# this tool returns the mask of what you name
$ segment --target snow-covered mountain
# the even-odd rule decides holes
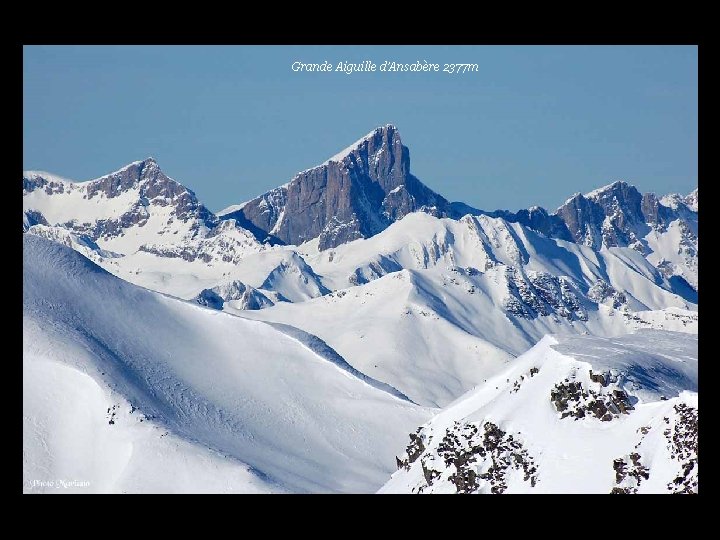
[[[395,460],[399,469],[379,493],[698,493],[698,437],[697,336],[648,330],[614,339],[582,336],[560,338],[546,337],[505,370],[451,404],[428,423],[410,433],[406,451]]]
[[[133,252],[146,242],[164,237],[173,242],[194,239],[213,226],[216,221],[216,217],[198,201],[194,193],[162,173],[154,159],[149,158],[131,164],[115,172],[87,182],[73,182],[48,173],[32,171],[25,172],[23,176],[23,206],[29,225],[37,223],[65,228],[101,243],[104,248],[121,253]]]
[[[664,276],[677,282],[679,287],[688,284],[697,292],[698,285],[698,188],[685,197],[675,194],[659,197],[653,193],[640,193],[634,186],[618,181],[583,195],[577,192],[552,214],[539,206],[517,212],[497,211],[489,214],[503,217],[509,221],[521,223],[550,237],[571,241],[597,249],[616,247],[629,247],[644,255]]]
[[[25,171],[23,178],[23,231],[47,236],[61,237],[69,232],[83,243],[90,243],[119,257],[143,252],[153,254],[163,259],[177,259],[210,263],[216,260],[230,263],[237,262],[244,254],[262,251],[267,247],[260,244],[251,233],[231,220],[221,221],[199,201],[194,193],[163,173],[153,158],[128,164],[118,171],[93,180],[77,183],[45,172]]]
[[[378,490],[392,470],[393,453],[402,442],[403,432],[429,419],[431,412],[412,403],[394,389],[351,368],[338,353],[316,337],[289,327],[248,320],[148,291],[114,277],[72,249],[33,235],[23,236],[23,474],[26,492],[53,492],[59,488],[33,484],[33,480],[81,480],[89,485],[72,486],[73,491],[104,492],[272,491],[363,492]]]
[[[675,194],[659,197],[653,193],[641,194],[634,186],[618,181],[583,195],[577,192],[552,214],[537,206],[514,213],[502,210],[486,212],[460,202],[451,203],[428,188],[410,173],[409,149],[403,146],[396,126],[389,125],[378,128],[320,165],[299,173],[288,183],[245,203],[232,206],[221,213],[220,219],[234,219],[250,229],[260,240],[269,239],[290,244],[300,244],[317,238],[320,251],[357,239],[371,237],[411,212],[420,210],[439,217],[460,218],[468,214],[485,214],[520,223],[549,237],[571,241],[594,248],[630,247],[640,252],[669,279],[688,284],[697,291],[697,237],[698,189],[685,197]]]
[[[584,195],[576,193],[552,214],[539,206],[517,212],[500,211],[486,212],[458,202],[450,203],[420,182],[410,171],[409,150],[402,143],[397,127],[389,125],[378,128],[318,166],[297,174],[290,182],[248,202],[228,207],[216,216],[199,202],[194,193],[165,175],[152,158],[130,164],[116,172],[88,182],[72,182],[48,173],[28,171],[23,176],[23,232],[37,225],[58,227],[95,243],[103,250],[129,256],[141,251],[162,257],[191,261],[197,259],[206,264],[236,263],[249,254],[265,251],[278,242],[293,245],[314,242],[319,250],[331,249],[356,239],[373,237],[410,213],[420,211],[439,217],[459,219],[467,215],[486,215],[516,222],[552,238],[574,242],[598,250],[615,247],[629,247],[639,252],[678,288],[698,290],[698,189],[684,197],[674,194],[659,197],[652,193],[641,194],[634,186],[618,181]]]

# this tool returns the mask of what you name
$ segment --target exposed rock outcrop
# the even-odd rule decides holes
[[[257,310],[274,305],[273,301],[269,299],[266,295],[251,286],[245,284],[238,280],[224,283],[210,289],[205,289],[195,297],[195,301],[201,305],[222,311],[225,302],[234,302],[233,307],[237,309],[246,310]]]
[[[269,237],[275,237],[288,244],[299,244],[319,236],[320,249],[331,248],[355,239],[373,236],[409,213],[420,210],[439,216],[448,216],[452,214],[448,201],[428,188],[410,173],[410,160],[408,147],[403,146],[398,129],[391,125],[378,128],[323,164],[297,174],[289,183],[251,200],[240,209],[222,217],[251,223]]]

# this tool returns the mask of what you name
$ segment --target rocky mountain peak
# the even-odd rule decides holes
[[[399,129],[391,123],[374,129],[319,165],[298,173],[288,182],[245,203],[229,207],[217,216],[203,206],[192,191],[166,175],[152,156],[133,162],[114,172],[86,182],[75,182],[42,171],[25,171],[23,177],[24,202],[23,231],[35,225],[61,226],[95,241],[114,243],[103,247],[119,252],[139,249],[141,232],[157,230],[160,241],[148,233],[149,244],[163,245],[170,236],[194,241],[206,236],[220,245],[225,236],[237,236],[238,244],[300,244],[316,239],[320,251],[361,238],[371,238],[410,213],[420,211],[438,217],[460,218],[465,215],[500,217],[509,222],[517,222],[548,237],[589,246],[596,250],[613,247],[630,247],[643,255],[667,277],[682,276],[696,291],[698,189],[686,195],[672,194],[659,197],[653,193],[643,193],[622,179],[587,193],[576,193],[552,213],[538,206],[516,212],[501,210],[486,212],[459,202],[450,203],[425,185],[410,172],[410,150],[403,145]],[[673,249],[658,246],[655,236],[670,231],[681,244]],[[131,229],[136,240],[115,242]],[[247,250],[243,247],[236,250],[238,257]]]
[[[288,183],[246,203],[236,211],[223,215],[221,219],[235,219],[254,233],[259,240],[275,239],[288,244],[299,244],[319,237],[319,248],[324,249],[336,246],[355,239],[373,236],[411,212],[420,210],[443,217],[450,214],[450,203],[424,185],[410,173],[410,157],[408,148],[403,145],[399,132],[394,125],[388,124],[375,129],[320,165],[299,173]]]
[[[643,197],[636,187],[624,181],[618,181],[593,191],[587,194],[586,198],[598,204],[602,207],[606,214],[611,214],[618,211],[623,212],[632,218],[637,218],[642,221],[641,205]]]
[[[193,192],[163,173],[155,159],[150,157],[131,163],[113,172],[85,182],[75,182],[45,173],[29,171],[23,174],[24,210],[24,225],[42,224],[62,227],[96,241],[115,243],[119,241],[123,247],[119,251],[138,249],[144,236],[154,239],[154,234],[170,234],[183,232],[182,237],[195,237],[201,229],[211,229],[217,222],[217,218],[200,203]],[[122,240],[131,228],[133,232],[133,240]],[[152,229],[155,233],[140,233]]]
[[[154,158],[150,157],[143,160],[133,162],[116,171],[103,176],[99,178],[85,183],[89,198],[101,193],[110,198],[116,197],[130,189],[140,189],[142,196],[150,199],[160,196],[171,198],[187,192],[194,197],[192,192],[176,181],[165,175]]]
[[[513,212],[499,210],[486,214],[513,222],[518,222],[551,238],[570,241],[597,249],[615,247],[630,247],[645,256],[668,278],[686,280],[697,292],[697,215],[698,189],[684,197],[678,194],[672,194],[659,197],[651,192],[642,193],[634,186],[624,181],[616,181],[585,194],[575,193],[551,215],[539,207]],[[679,245],[669,248],[659,245],[658,235],[664,235],[673,227],[677,229],[673,234],[680,238]]]
[[[342,162],[351,156],[356,155],[364,150],[369,150],[372,155],[382,148],[391,149],[394,147],[403,148],[400,134],[396,127],[390,124],[376,128],[327,160],[321,166],[331,162]]]
[[[561,206],[557,210],[555,214],[563,221],[573,240],[578,243],[595,246],[599,246],[602,241],[593,227],[588,227],[589,223],[593,224],[602,223],[604,216],[601,207],[594,200],[587,198],[580,193],[576,193]]]

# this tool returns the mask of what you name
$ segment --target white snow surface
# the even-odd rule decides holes
[[[248,201],[238,204],[231,205],[215,213],[218,217],[221,217],[226,215],[237,211],[242,209],[249,201]]]
[[[57,489],[35,485],[57,479],[90,483],[76,489],[95,492],[276,491],[307,492],[375,492],[392,470],[393,456],[402,446],[403,433],[430,418],[431,411],[408,401],[379,382],[366,379],[306,334],[212,310],[143,289],[116,278],[70,248],[33,235],[24,235],[23,337],[24,431],[23,478],[25,491]]]
[[[115,193],[110,198],[101,190],[90,196],[92,188],[111,177],[143,162],[136,161],[116,171],[93,180],[74,182],[43,172],[25,171],[23,177],[33,179],[41,177],[51,183],[45,188],[38,188],[23,194],[23,211],[39,211],[51,226],[66,226],[70,223],[75,225],[92,227],[101,221],[114,221],[135,209],[146,219],[124,228],[118,233],[96,239],[98,245],[104,249],[123,254],[132,254],[145,244],[171,241],[175,243],[194,239],[207,233],[207,227],[193,219],[185,221],[176,217],[173,201],[160,197],[147,201],[141,199],[140,181]],[[158,165],[151,157],[145,161],[147,171],[160,172]],[[185,187],[178,185],[182,191],[187,192]],[[178,183],[168,177],[168,182]]]
[[[45,171],[35,170],[27,170],[22,172],[24,177],[35,179],[39,177],[44,178],[52,182],[63,183],[72,183],[76,184],[81,183],[71,179],[49,172]]]
[[[623,181],[615,181],[608,184],[595,189],[585,194],[584,197],[588,199],[594,199],[603,194],[609,190],[617,183]],[[573,198],[569,199],[570,200]]]
[[[648,261],[655,265],[665,261],[671,264],[675,275],[681,276],[693,287],[698,288],[698,272],[697,257],[688,256],[685,245],[689,242],[688,236],[695,235],[695,240],[690,242],[690,248],[697,253],[697,230],[689,231],[681,221],[677,220],[670,223],[665,231],[650,231],[645,238],[652,252],[647,257]]]
[[[87,199],[87,188],[86,183],[77,183],[65,181],[63,184],[64,192],[49,195],[42,189],[37,189],[23,196],[23,210],[33,210],[40,211],[51,225],[63,223],[74,220],[80,223],[92,223],[100,219],[116,219],[129,210],[139,197],[139,188],[128,189],[116,197],[109,199],[103,194],[99,194],[91,199]],[[54,178],[50,181],[59,182],[58,178]]]

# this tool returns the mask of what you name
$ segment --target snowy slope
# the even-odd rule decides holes
[[[697,291],[698,289],[698,245],[697,226],[692,228],[685,222],[676,219],[662,231],[653,230],[648,233],[645,239],[651,251],[647,257],[648,261],[661,270],[667,277],[680,276]]]
[[[103,263],[110,259],[122,257],[122,255],[114,252],[102,249],[89,237],[82,235],[73,233],[66,229],[61,227],[36,224],[27,228],[27,233],[45,238],[67,246],[79,252],[91,260],[97,263]]]
[[[108,197],[108,194],[102,193],[88,199],[88,188],[92,181],[88,182],[76,182],[48,173],[40,171],[24,171],[23,178],[29,189],[24,185],[26,192],[23,198],[23,204],[24,210],[30,209],[40,211],[50,224],[66,223],[74,220],[80,223],[88,223],[95,222],[101,219],[118,219],[126,212],[130,210],[139,197],[139,186],[134,186],[119,192],[113,197]],[[128,166],[137,166],[142,162],[137,162]]]
[[[449,314],[441,312],[443,316],[430,306],[422,291],[424,279],[418,273],[404,270],[386,276],[365,285],[338,291],[312,300],[297,304],[281,303],[259,311],[243,312],[247,317],[290,324],[303,329],[322,338],[357,369],[396,388],[418,403],[430,406],[443,406],[503,367],[513,357],[506,350],[466,331],[448,319]],[[225,310],[238,313],[230,305]]]
[[[399,469],[379,492],[384,493],[606,493],[615,492],[644,493],[697,492],[697,336],[659,331],[645,331],[618,338],[579,337],[545,338],[497,376],[463,396],[422,427],[412,432],[407,451],[396,460]]]
[[[369,239],[362,239],[319,253],[313,251],[311,246],[299,246],[299,252],[306,252],[308,262],[323,279],[327,287],[334,289],[364,282],[389,272],[403,268],[424,269],[443,266],[447,268],[470,268],[480,273],[502,266],[523,267],[524,271],[548,273],[557,276],[565,275],[589,288],[600,279],[620,291],[630,291],[635,309],[660,309],[671,306],[692,309],[691,303],[672,292],[672,285],[640,254],[630,248],[614,248],[598,251],[570,242],[545,237],[517,223],[509,223],[503,219],[484,216],[466,216],[460,220],[440,219],[420,212],[416,212],[395,223],[383,232]]]
[[[213,249],[213,258],[207,263],[204,257],[160,256],[153,252],[142,250],[119,259],[97,261],[101,266],[120,278],[150,289],[184,299],[193,299],[203,290],[237,281],[269,293],[272,297],[280,293],[285,300],[303,301],[328,292],[321,280],[294,249],[280,245],[271,249],[261,246],[257,252],[245,252],[236,257],[225,257],[223,249]],[[208,246],[212,238],[200,240],[202,249]],[[175,249],[182,254],[186,249],[186,243]],[[224,222],[218,228],[224,227]]]
[[[87,356],[87,349],[63,340],[49,340],[36,321],[25,319],[23,341],[34,344],[23,353],[23,493],[210,493],[225,492],[252,493],[285,492],[282,487],[266,480],[243,463],[171,433],[136,409],[122,396],[88,374],[67,364]]]
[[[546,334],[620,335],[645,327],[697,333],[697,306],[666,289],[671,286],[638,252],[624,247],[596,252],[585,246],[541,236],[517,223],[510,224],[499,218],[468,216],[457,222],[414,212],[373,238],[358,240],[318,254],[310,244],[298,248],[333,293],[297,304],[281,303],[246,316],[290,324],[319,336],[344,356],[354,367],[401,390],[421,405],[443,406],[502,369],[512,357],[523,353]],[[237,313],[230,304],[224,309]]]
[[[69,248],[32,235],[24,235],[23,365],[27,392],[24,401],[24,481],[63,478],[91,481],[90,491],[194,491],[190,473],[206,478],[197,489],[248,491],[282,490],[323,492],[374,491],[392,470],[392,456],[402,445],[402,433],[429,418],[430,411],[414,405],[381,383],[364,378],[304,334],[222,313],[147,291],[117,279]],[[56,377],[61,381],[51,393],[43,391]]]

